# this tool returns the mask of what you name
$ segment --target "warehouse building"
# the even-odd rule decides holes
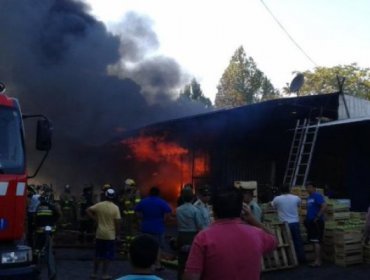
[[[188,151],[186,160],[182,157],[184,163],[190,164],[191,182],[196,186],[205,182],[216,188],[231,186],[234,181],[257,181],[259,197],[262,201],[269,200],[275,188],[283,182],[297,121],[309,118],[315,123],[320,118],[318,130],[307,179],[315,182],[321,187],[325,187],[327,194],[335,198],[351,198],[353,211],[366,211],[370,203],[370,101],[339,93],[277,99],[231,109],[220,110],[209,113],[153,124],[125,135],[125,139],[134,139],[138,137],[158,137],[163,141],[175,143]],[[129,174],[136,165],[129,162],[136,158],[120,156],[120,168],[125,168]],[[140,177],[150,177],[158,164],[151,164],[150,173],[145,174],[145,170],[140,170]],[[183,174],[179,180],[178,185],[185,183]]]

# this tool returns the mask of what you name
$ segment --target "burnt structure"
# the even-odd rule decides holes
[[[166,141],[172,141],[189,150],[193,158],[193,166],[198,155],[206,155],[207,171],[202,174],[192,174],[192,180],[195,185],[205,181],[216,188],[231,186],[235,180],[254,180],[258,182],[258,190],[261,200],[267,200],[272,187],[279,185],[283,179],[295,126],[298,119],[322,117],[308,179],[316,182],[320,186],[326,188],[333,197],[351,198],[352,202],[352,210],[365,211],[370,204],[370,102],[362,99],[338,93],[320,95],[278,99],[226,110],[220,110],[209,113],[154,124],[126,134],[125,137],[151,136],[161,136],[165,135]]]

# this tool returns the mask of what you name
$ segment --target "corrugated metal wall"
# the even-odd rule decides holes
[[[370,101],[366,100],[356,97],[348,95],[340,95],[339,98],[338,119],[347,119],[348,117],[347,112],[347,108],[351,119],[352,118],[355,118],[359,117],[370,116]]]

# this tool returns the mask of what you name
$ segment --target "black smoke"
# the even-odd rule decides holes
[[[130,12],[118,26],[114,34],[109,32],[104,24],[89,14],[89,7],[82,2],[70,0],[0,0],[0,80],[6,83],[8,94],[19,99],[24,113],[39,113],[47,115],[52,121],[54,126],[53,150],[39,177],[56,184],[94,182],[99,183],[103,180],[109,180],[109,172],[99,159],[98,147],[119,136],[119,132],[137,128],[153,122],[179,117],[204,111],[203,107],[198,104],[179,104],[175,101],[178,88],[183,84],[186,75],[176,61],[168,57],[150,55],[159,45],[158,39],[152,29],[150,20]],[[32,151],[33,135],[28,135],[27,139],[31,169],[35,168],[38,158]]]

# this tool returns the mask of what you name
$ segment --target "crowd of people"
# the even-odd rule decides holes
[[[194,190],[191,184],[185,185],[181,192],[175,209],[171,209],[169,203],[162,198],[159,187],[150,188],[148,195],[142,198],[133,180],[126,181],[123,191],[106,184],[102,190],[100,202],[85,204],[84,210],[86,221],[96,221],[94,268],[90,278],[97,279],[102,267],[102,279],[112,279],[109,273],[109,265],[115,258],[117,241],[124,243],[132,266],[132,272],[118,280],[161,279],[154,274],[164,269],[161,263],[161,252],[166,249],[167,243],[165,239],[166,221],[175,219],[177,227],[177,241],[175,246],[178,262],[178,279],[192,280],[203,279],[260,279],[261,267],[261,257],[277,248],[277,239],[264,225],[262,211],[255,198],[253,189],[242,186],[238,188],[231,187],[215,192],[209,185],[203,185]],[[276,209],[280,221],[288,224],[299,263],[303,264],[306,262],[300,230],[299,209],[302,202],[298,196],[291,194],[289,185],[281,185],[279,194],[270,202],[270,206]],[[308,236],[308,241],[314,244],[315,260],[309,264],[312,268],[321,266],[321,242],[323,237],[325,212],[327,207],[323,195],[317,192],[315,184],[310,182],[305,185],[308,193],[306,218],[304,222]],[[30,195],[29,213],[40,227],[51,223],[45,216],[56,222],[60,216],[59,212],[46,201],[45,195],[36,194]],[[44,220],[37,219],[39,211]],[[135,230],[135,221],[141,221]]]

